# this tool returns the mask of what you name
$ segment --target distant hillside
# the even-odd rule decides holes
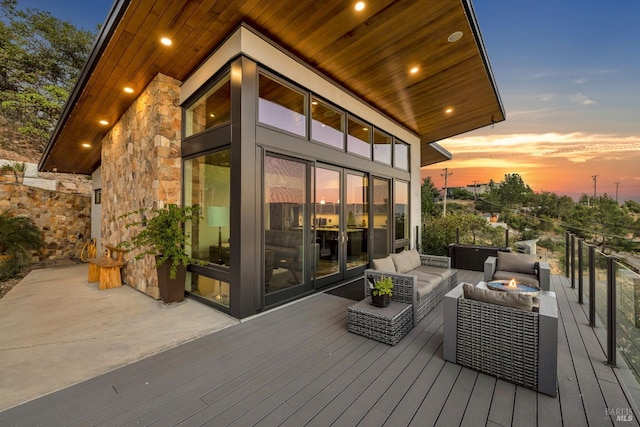
[[[47,141],[43,140],[35,140],[15,132],[13,123],[0,116],[0,159],[33,163],[38,163],[46,145]]]

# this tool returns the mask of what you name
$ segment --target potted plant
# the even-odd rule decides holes
[[[150,209],[144,208],[124,214],[117,219],[131,220],[125,224],[126,229],[138,226],[139,230],[130,241],[123,242],[122,246],[128,249],[139,249],[140,251],[134,258],[139,260],[150,254],[155,257],[158,276],[158,285],[161,299],[166,303],[179,302],[184,299],[186,272],[186,266],[190,264],[204,265],[204,263],[189,256],[186,252],[190,235],[184,232],[183,226],[187,222],[199,218],[199,208],[195,206],[179,206],[175,204],[168,204],[164,207]]]
[[[391,277],[382,276],[382,278],[378,280],[374,283],[369,282],[369,285],[372,291],[371,293],[372,297],[372,305],[379,307],[387,307],[390,303],[390,297],[392,296],[393,282]]]

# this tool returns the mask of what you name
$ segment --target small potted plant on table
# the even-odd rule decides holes
[[[372,297],[372,305],[379,307],[387,307],[390,303],[390,297],[392,296],[393,282],[391,278],[382,276],[382,278],[378,280],[373,284],[369,283],[369,285],[372,291],[371,293]]]

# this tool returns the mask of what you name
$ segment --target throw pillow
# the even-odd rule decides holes
[[[535,269],[535,265],[536,261],[534,257],[530,255],[518,254],[507,252],[502,252],[500,251],[497,253],[498,257],[496,270],[507,271],[528,274],[536,274]]]
[[[390,255],[395,265],[395,268],[398,273],[407,273],[413,269],[411,261],[407,251],[403,251],[403,252],[395,254],[395,253]]]
[[[372,261],[372,268],[377,271],[396,272],[396,268],[394,262],[390,256],[384,258],[374,259]]]
[[[417,250],[416,249],[412,249],[410,250],[406,250],[402,252],[405,253],[405,251],[412,270],[419,268],[422,265],[420,256]]]
[[[471,284],[465,283],[463,286],[463,290],[464,298],[514,308],[528,311],[532,311],[533,307],[533,299],[531,295],[526,295],[517,293],[501,292],[488,289],[481,289]]]

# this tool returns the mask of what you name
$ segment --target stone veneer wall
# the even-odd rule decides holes
[[[142,208],[162,207],[166,203],[181,204],[181,109],[179,105],[179,81],[158,73],[103,139],[101,168],[102,190],[102,221],[101,230],[103,243],[115,245],[132,237],[133,229],[127,230],[121,221],[113,220],[123,214]],[[131,252],[126,255],[128,263],[123,270],[123,280],[133,287],[159,299],[155,261],[150,255],[139,261],[134,260],[135,252]]]
[[[0,211],[8,211],[16,215],[25,215],[32,219],[37,227],[43,230],[44,249],[39,254],[40,260],[47,259],[80,258],[80,253],[86,240],[91,237],[91,218],[90,214],[91,204],[91,196],[80,194],[72,194],[32,187],[16,183],[0,183]]]

